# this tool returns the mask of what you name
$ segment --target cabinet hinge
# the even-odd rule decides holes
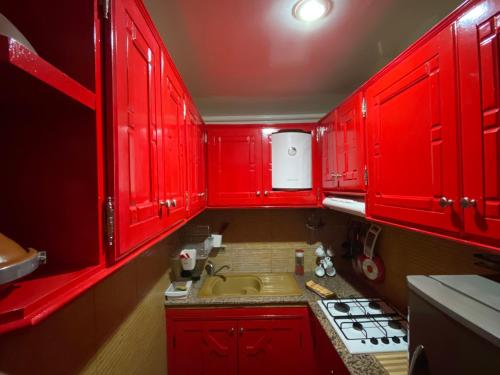
[[[100,0],[100,4],[102,12],[102,18],[108,20],[110,17],[110,1],[112,0]]]
[[[183,104],[183,119],[186,120],[186,116],[187,112],[186,103],[184,99]]]
[[[361,107],[362,117],[365,118],[366,118],[367,114],[367,105],[365,97],[362,98],[362,103]]]
[[[366,187],[368,184],[368,169],[366,165],[365,164],[364,173],[364,183]]]
[[[105,229],[106,241],[109,247],[113,246],[114,242],[114,234],[115,218],[115,214],[114,201],[112,197],[107,197],[105,204]]]

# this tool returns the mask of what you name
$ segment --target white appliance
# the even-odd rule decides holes
[[[325,300],[318,301],[318,303],[335,330],[351,354],[386,352],[403,352],[408,350],[408,323],[392,306],[380,299],[374,298],[345,298],[347,299]]]
[[[365,217],[365,202],[362,200],[358,200],[345,198],[331,197],[327,197],[322,202],[323,206],[334,210],[351,214],[361,217]]]
[[[286,190],[299,190],[312,188],[312,137],[310,133],[286,131],[271,134],[272,148],[272,188]]]
[[[420,375],[452,374],[456,375],[483,374],[498,374],[500,367],[500,290],[499,275],[490,276],[493,280],[475,275],[445,275],[441,276],[407,276],[409,291],[410,349],[411,357],[409,374]]]

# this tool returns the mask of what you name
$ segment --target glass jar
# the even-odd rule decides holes
[[[298,275],[304,275],[304,250],[301,249],[297,249],[295,252],[295,274]]]

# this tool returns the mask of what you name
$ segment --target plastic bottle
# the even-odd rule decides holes
[[[295,274],[298,275],[304,275],[304,250],[301,249],[297,249],[295,252]]]

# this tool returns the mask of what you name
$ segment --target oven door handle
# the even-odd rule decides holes
[[[413,352],[409,366],[409,368],[408,375],[414,375],[414,371],[416,367],[417,361],[424,351],[424,346],[420,344],[420,345],[417,346]]]

